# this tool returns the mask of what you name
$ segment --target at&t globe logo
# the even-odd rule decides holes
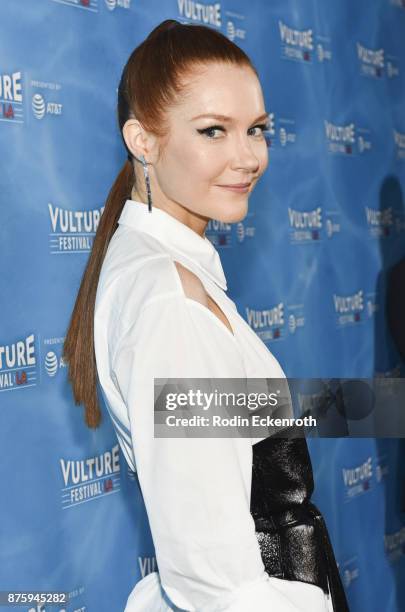
[[[47,373],[50,377],[54,377],[56,374],[58,370],[58,360],[57,356],[54,351],[50,351],[46,354],[45,361],[45,369]]]
[[[32,109],[34,116],[39,120],[44,118],[46,112],[46,108],[45,101],[42,95],[38,93],[35,93],[32,99]]]

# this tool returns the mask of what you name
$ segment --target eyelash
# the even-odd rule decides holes
[[[215,125],[202,129],[198,129],[197,131],[201,134],[207,134],[212,130],[219,130],[225,132],[225,130],[223,126]],[[262,131],[262,133],[269,130],[271,125],[267,124],[258,124],[249,129],[260,128]],[[211,138],[207,136],[208,138],[209,139],[214,140],[217,138]]]

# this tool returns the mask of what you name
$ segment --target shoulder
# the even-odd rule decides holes
[[[148,304],[159,301],[163,301],[169,298],[181,295],[181,289],[178,284],[176,277],[176,269],[173,261],[168,252],[142,259],[135,264],[128,267],[125,272],[120,275],[115,288],[115,303],[120,313],[120,317],[128,321],[132,322]]]
[[[131,323],[135,322],[136,318],[153,304],[161,309],[162,313],[166,312],[168,308],[173,308],[177,312],[186,306],[185,298],[193,299],[203,305],[208,306],[208,297],[204,285],[198,276],[183,264],[173,259],[169,253],[162,253],[143,260],[135,267],[128,270],[128,276],[122,275],[117,286],[117,298],[121,318]]]
[[[120,225],[109,244],[99,276],[96,295],[95,314],[105,319],[110,318],[111,312],[120,317],[133,319],[150,300],[155,300],[170,295],[181,294],[181,286],[178,281],[178,275],[172,257],[158,241],[140,232],[122,230]]]
[[[134,230],[125,226],[119,226],[109,244],[99,278],[96,303],[100,314],[103,301],[108,309],[111,305],[125,317],[130,314],[131,318],[149,302],[174,295],[183,296],[193,299],[204,305],[208,305],[208,298],[203,284],[199,277],[186,266],[175,260],[162,243],[148,234]]]
[[[159,241],[153,237],[143,232],[137,231],[130,227],[123,225],[119,225],[112,237],[109,243],[103,263],[103,270],[104,275],[118,275],[124,272],[129,268],[135,268],[156,257],[161,256],[168,255],[167,251]]]

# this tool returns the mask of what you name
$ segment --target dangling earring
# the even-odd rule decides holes
[[[147,195],[148,203],[148,208],[149,212],[152,212],[152,201],[150,183],[149,174],[148,170],[147,163],[143,155],[139,157],[142,163],[146,186]]]

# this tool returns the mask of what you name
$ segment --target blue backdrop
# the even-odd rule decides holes
[[[405,177],[405,13],[403,0],[225,0],[217,3],[162,0],[5,0],[1,4],[0,120],[2,273],[0,358],[1,444],[0,589],[64,590],[71,594],[68,612],[119,612],[138,579],[155,568],[154,551],[135,475],[129,474],[106,412],[102,427],[95,432],[85,428],[81,407],[74,406],[61,354],[63,339],[105,198],[125,156],[116,121],[116,92],[121,71],[131,51],[165,17],[216,27],[248,52],[260,72],[267,108],[272,114],[272,129],[268,134],[269,166],[250,200],[249,215],[240,223],[229,225],[211,222],[206,233],[220,252],[232,298],[247,321],[272,350],[290,377],[337,377],[404,376],[404,365],[386,323],[385,304],[388,270],[405,255],[404,181]],[[316,482],[315,500],[326,517],[352,612],[391,612],[405,610],[405,517],[401,483],[405,482],[403,441],[364,439],[313,439],[309,441]],[[38,612],[52,608],[28,606],[17,609]]]

